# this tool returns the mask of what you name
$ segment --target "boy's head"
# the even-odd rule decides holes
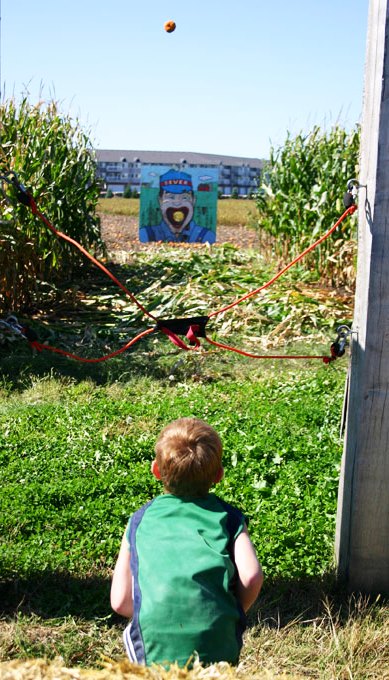
[[[175,420],[163,429],[157,441],[155,449],[156,459],[152,464],[152,473],[163,482],[165,490],[176,495],[189,496],[203,496],[207,494],[212,484],[219,482],[223,475],[222,460],[222,445],[218,434],[211,426],[199,419],[187,417]]]

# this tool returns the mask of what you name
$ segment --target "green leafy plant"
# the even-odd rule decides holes
[[[90,139],[78,122],[61,113],[56,102],[52,101],[45,106],[42,102],[33,107],[26,96],[18,105],[13,99],[4,102],[0,107],[1,132],[0,169],[1,176],[10,171],[17,173],[19,180],[32,194],[39,208],[57,228],[79,241],[85,248],[102,249],[99,220],[95,212],[99,194],[99,187]],[[57,280],[70,272],[83,256],[70,245],[59,241],[26,206],[17,201],[16,193],[7,186],[8,204],[2,196],[0,202],[2,214],[0,226],[0,311],[15,310],[31,303],[35,292],[37,280]]]
[[[272,148],[269,162],[264,170],[257,198],[259,213],[258,228],[272,236],[274,251],[279,256],[291,258],[307,247],[335,223],[344,210],[342,200],[349,179],[358,176],[360,133],[358,126],[348,134],[341,126],[336,126],[324,133],[320,127],[315,127],[307,136],[302,133],[293,138],[289,133],[283,146],[277,149]],[[342,285],[353,281],[353,263],[354,250],[347,247],[352,242],[355,219],[349,218],[341,227],[335,238],[326,241],[312,252],[305,262],[320,276],[330,278],[332,283]],[[330,273],[327,268],[329,260],[332,264]]]
[[[337,482],[341,449],[338,431],[344,373],[323,367],[315,371],[292,371],[280,381],[278,377],[251,380],[179,381],[133,380],[122,386],[99,388],[88,382],[60,381],[48,378],[35,381],[21,393],[0,399],[0,460],[2,471],[1,516],[1,569],[3,576],[26,576],[41,571],[59,571],[82,575],[102,573],[113,565],[126,519],[129,514],[161,490],[149,472],[156,438],[161,428],[172,419],[189,414],[204,418],[218,430],[223,441],[226,474],[216,491],[227,500],[240,506],[250,519],[250,531],[267,574],[299,577],[317,575],[331,569]]]

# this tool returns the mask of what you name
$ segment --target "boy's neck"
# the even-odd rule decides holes
[[[210,493],[209,489],[205,494],[199,495],[201,494],[184,494],[174,493],[166,489],[165,488],[162,495],[167,495],[179,498],[181,500],[185,501],[189,501],[203,499],[207,498]]]

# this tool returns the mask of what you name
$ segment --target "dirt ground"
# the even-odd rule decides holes
[[[100,213],[102,236],[108,251],[121,251],[138,250],[150,248],[150,244],[140,244],[138,236],[138,218],[116,215],[101,214]],[[257,232],[242,225],[232,226],[218,226],[216,236],[216,243],[222,244],[228,242],[243,248],[250,248],[258,245],[258,239]]]

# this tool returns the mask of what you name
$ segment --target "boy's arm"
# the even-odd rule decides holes
[[[130,563],[130,556],[126,534],[124,533],[117,561],[114,569],[111,587],[110,599],[112,609],[117,613],[125,617],[132,617],[133,613],[132,578]]]
[[[257,598],[260,592],[263,581],[263,574],[261,566],[258,561],[253,544],[250,539],[246,524],[244,528],[237,538],[234,545],[234,557],[238,575],[238,581],[236,591],[237,598],[245,612],[247,611]]]

